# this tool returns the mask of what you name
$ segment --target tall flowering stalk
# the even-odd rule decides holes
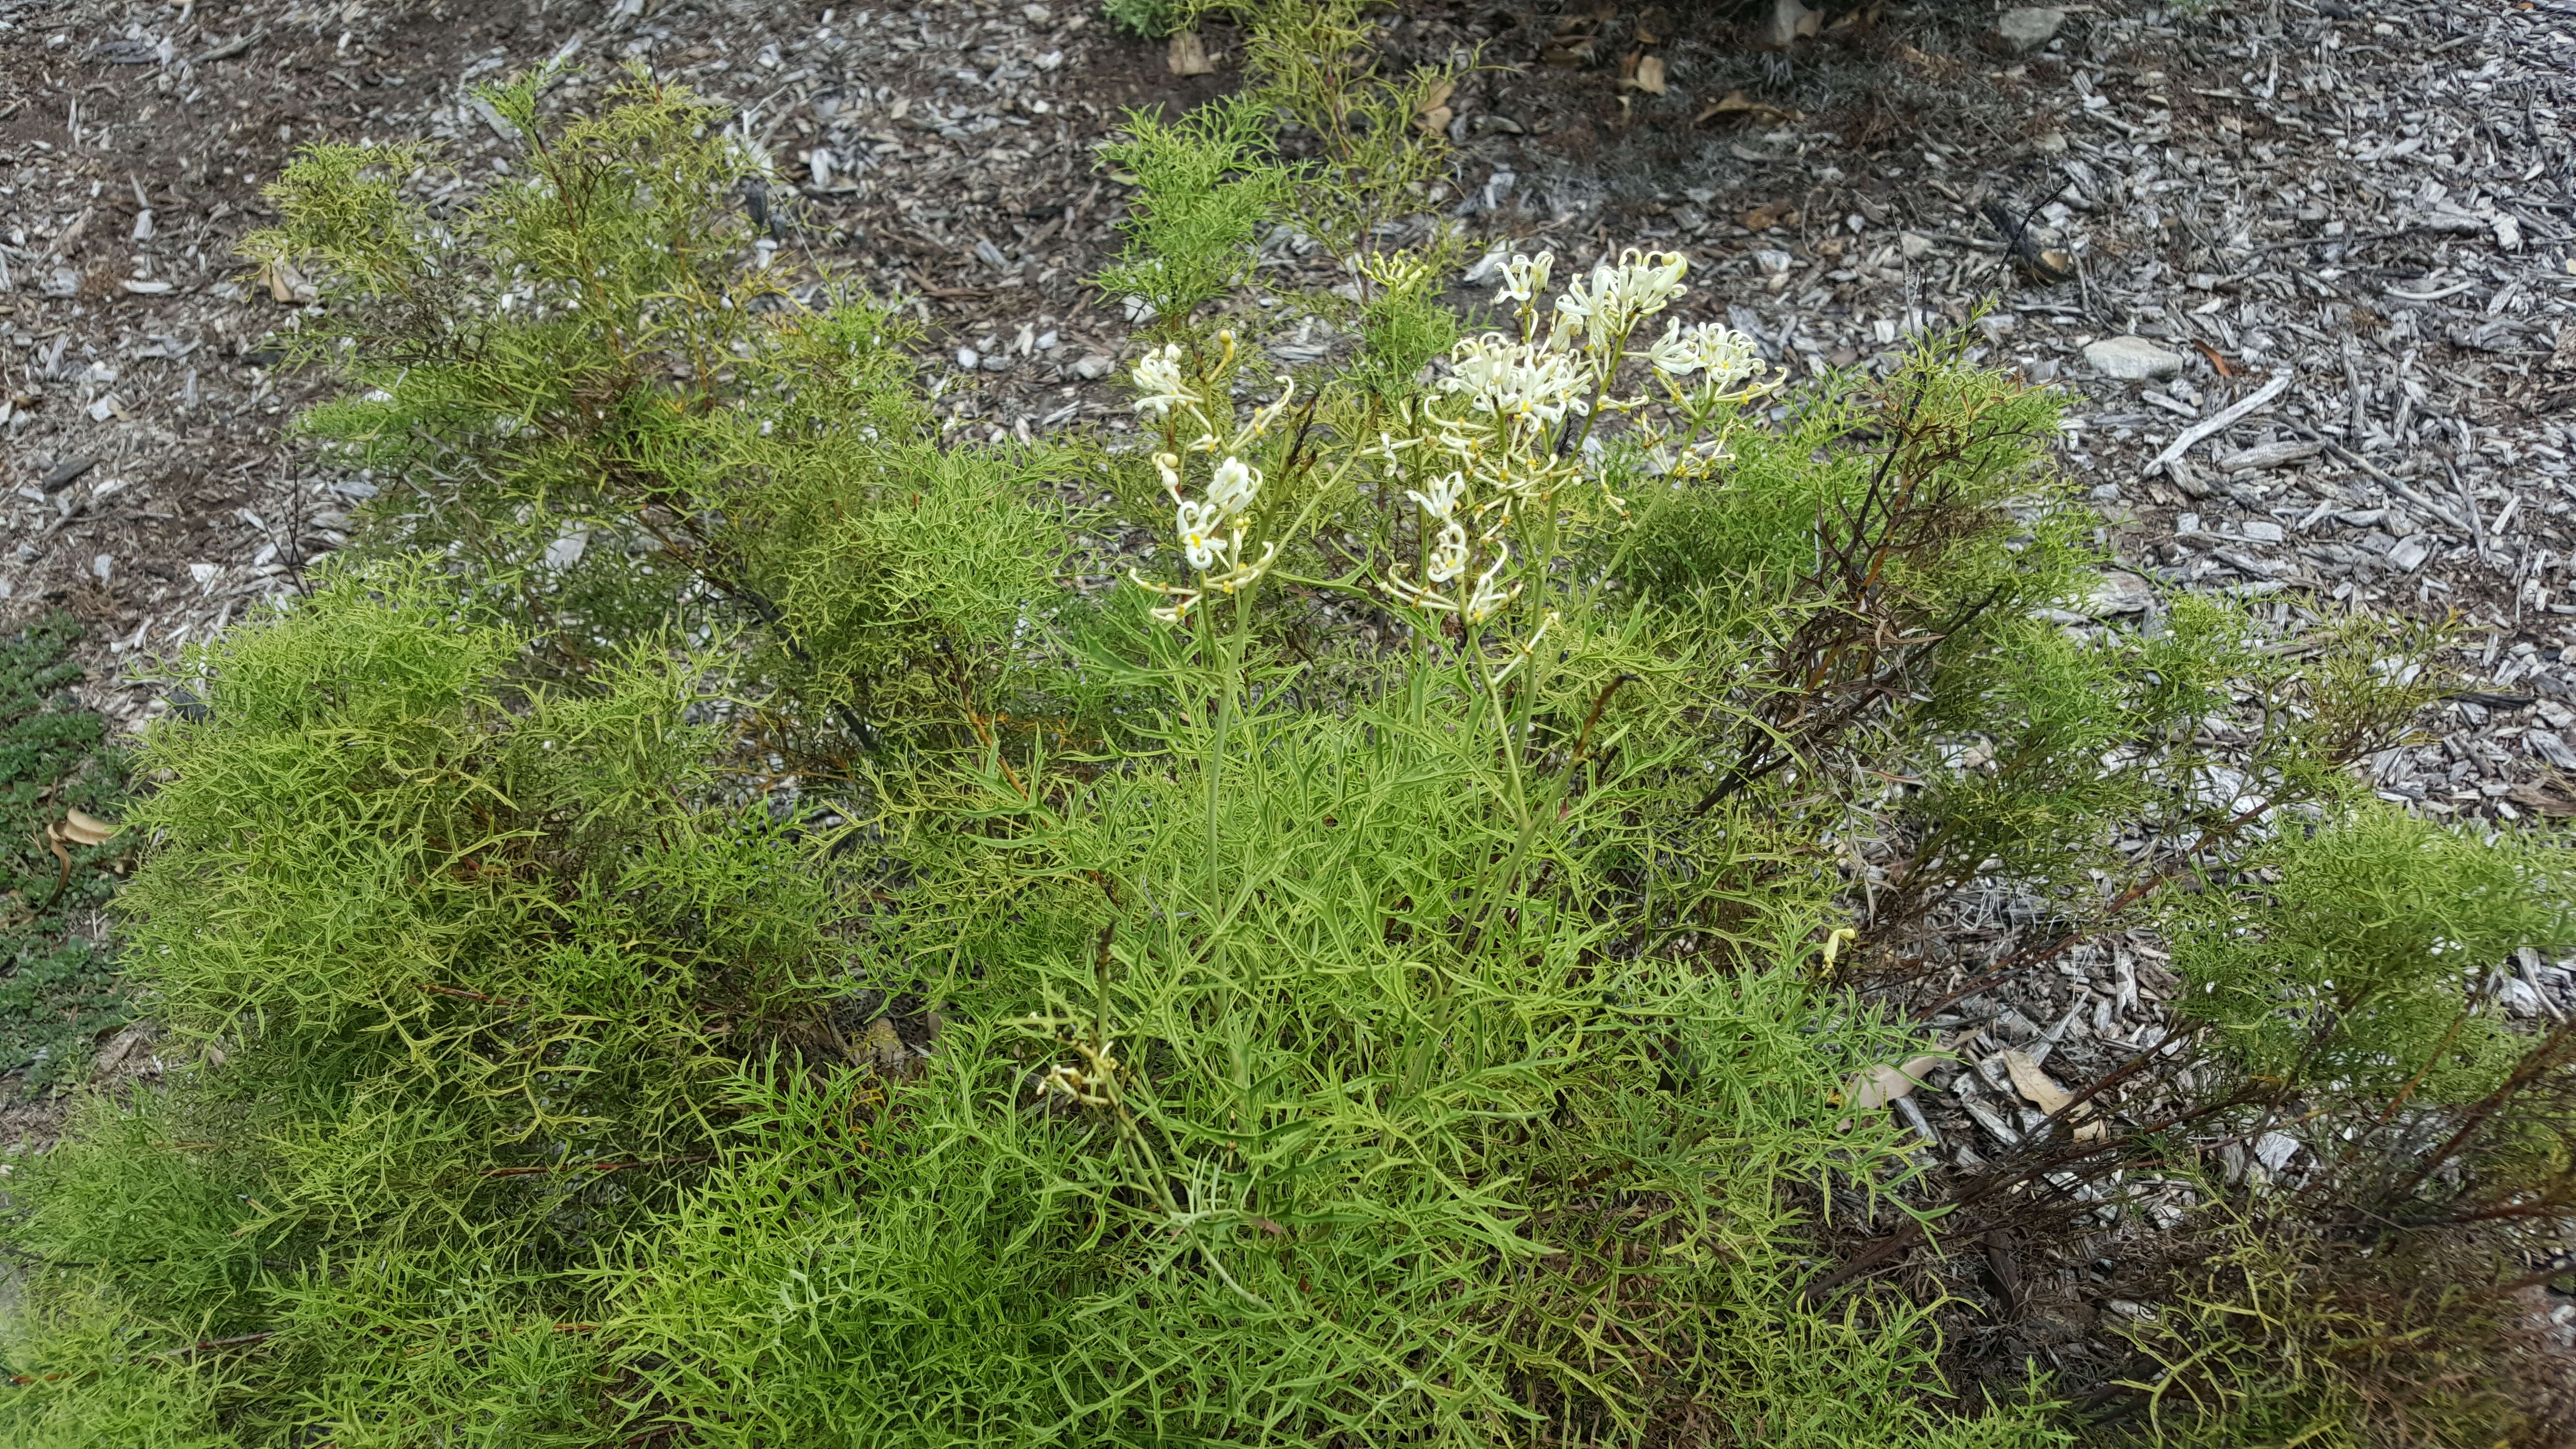
[[[1630,359],[1641,359],[1661,385],[1661,401],[1681,422],[1682,451],[1705,471],[1722,457],[1722,448],[1702,446],[1702,435],[1777,382],[1759,377],[1752,340],[1722,325],[1670,323],[1662,339],[1640,352],[1630,348],[1640,329],[1683,293],[1687,264],[1678,254],[1630,251],[1571,282],[1547,305],[1553,254],[1516,255],[1501,263],[1496,303],[1513,303],[1517,335],[1493,331],[1455,344],[1448,371],[1420,410],[1418,436],[1380,443],[1393,469],[1401,452],[1411,450],[1415,468],[1438,478],[1429,491],[1409,488],[1428,547],[1417,577],[1390,567],[1380,580],[1387,597],[1412,610],[1454,614],[1470,627],[1490,620],[1517,598],[1557,552],[1557,496],[1569,483],[1604,480],[1595,430],[1606,417],[1644,413],[1658,401],[1651,393],[1621,394],[1621,372]],[[1674,432],[1647,424],[1636,441],[1668,450]],[[1625,507],[1604,485],[1604,498],[1616,512]]]
[[[1402,494],[1381,536],[1403,537],[1401,509],[1413,509],[1414,558],[1359,567],[1341,579],[1297,581],[1390,603],[1416,618],[1421,642],[1446,615],[1463,631],[1460,661],[1475,677],[1506,746],[1510,801],[1525,849],[1545,811],[1526,798],[1520,757],[1533,691],[1520,691],[1517,720],[1508,718],[1501,685],[1536,655],[1561,613],[1544,609],[1525,637],[1514,627],[1498,651],[1486,636],[1522,598],[1544,593],[1564,545],[1563,491],[1576,483],[1598,486],[1611,514],[1636,526],[1611,488],[1613,453],[1633,450],[1674,487],[1711,476],[1726,458],[1726,437],[1747,404],[1774,389],[1749,338],[1723,325],[1669,322],[1660,337],[1636,348],[1642,330],[1684,293],[1687,262],[1678,254],[1630,250],[1571,281],[1548,302],[1553,254],[1516,255],[1503,262],[1496,303],[1513,302],[1516,329],[1458,340],[1442,373],[1410,397],[1396,397],[1373,441],[1345,447],[1338,465],[1305,495],[1308,512],[1366,463]],[[1216,366],[1193,375],[1180,345],[1159,346],[1135,364],[1136,410],[1162,434],[1153,461],[1174,508],[1175,541],[1192,574],[1189,583],[1160,583],[1131,568],[1131,580],[1162,597],[1153,617],[1177,626],[1213,593],[1237,600],[1233,630],[1218,636],[1201,614],[1210,663],[1218,668],[1213,754],[1221,758],[1237,711],[1250,589],[1276,568],[1281,538],[1298,533],[1306,514],[1257,545],[1249,538],[1265,478],[1250,456],[1286,410],[1295,387],[1283,376],[1279,395],[1235,426],[1223,401],[1238,349],[1232,332],[1218,332]],[[1398,254],[1363,259],[1353,270],[1389,289],[1422,281],[1419,258]],[[1304,427],[1277,467],[1294,480],[1333,442]],[[1215,891],[1218,769],[1212,757],[1208,777],[1210,891]],[[1622,391],[1630,362],[1639,362],[1655,384]],[[1606,417],[1632,420],[1613,440],[1599,428]]]
[[[1260,579],[1277,559],[1278,542],[1262,542],[1258,558],[1245,557],[1249,516],[1264,482],[1260,469],[1242,457],[1268,432],[1294,396],[1294,380],[1281,375],[1278,398],[1223,434],[1208,412],[1206,397],[1216,389],[1205,379],[1185,375],[1183,349],[1175,342],[1150,351],[1133,367],[1132,378],[1141,395],[1134,405],[1140,415],[1160,420],[1163,445],[1152,458],[1175,512],[1175,536],[1195,578],[1190,585],[1176,586],[1153,582],[1131,568],[1130,579],[1169,600],[1151,612],[1162,621],[1179,624],[1211,593],[1237,597]],[[1229,371],[1237,350],[1234,334],[1225,330],[1216,336],[1223,353],[1215,375]],[[1191,483],[1193,455],[1221,456],[1201,482]],[[1198,432],[1185,443],[1181,439],[1193,424]]]

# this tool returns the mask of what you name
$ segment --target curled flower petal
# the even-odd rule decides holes
[[[1209,484],[1208,501],[1222,517],[1231,518],[1243,513],[1255,499],[1262,481],[1258,471],[1237,457],[1229,456],[1218,466]]]
[[[1464,525],[1453,521],[1442,528],[1430,550],[1425,572],[1428,580],[1436,584],[1446,583],[1460,577],[1467,568],[1469,544]]]
[[[1465,622],[1472,624],[1480,623],[1496,614],[1521,593],[1522,585],[1516,582],[1505,588],[1497,584],[1500,574],[1509,561],[1509,548],[1498,541],[1496,560],[1477,578],[1474,588],[1461,612]]]
[[[1465,491],[1466,483],[1463,473],[1453,471],[1444,477],[1430,481],[1429,492],[1407,489],[1407,495],[1431,518],[1444,521],[1450,520]]]
[[[1534,256],[1516,254],[1499,267],[1504,283],[1494,298],[1495,302],[1513,301],[1528,304],[1545,291],[1554,260],[1553,252],[1542,252]]]
[[[1155,416],[1166,416],[1176,406],[1194,405],[1197,400],[1182,374],[1180,364],[1181,350],[1178,344],[1166,344],[1162,348],[1148,351],[1135,365],[1131,374],[1135,384],[1144,395],[1133,404],[1137,411]]]

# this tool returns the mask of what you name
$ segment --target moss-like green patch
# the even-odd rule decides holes
[[[72,810],[112,822],[122,803],[129,773],[122,753],[108,742],[105,719],[76,705],[67,691],[83,674],[68,655],[81,630],[68,615],[56,614],[0,639],[0,1091],[41,1092],[55,1088],[98,1036],[123,1024],[134,1014],[109,951],[79,930],[116,892],[128,842],[123,836],[89,847],[48,832]]]

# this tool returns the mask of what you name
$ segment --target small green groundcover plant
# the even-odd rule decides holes
[[[429,208],[425,152],[318,146],[288,171],[255,252],[324,279],[300,339],[350,385],[301,424],[314,445],[380,488],[351,555],[310,597],[185,655],[201,704],[145,741],[147,855],[123,901],[129,966],[198,1063],[155,1094],[87,1100],[68,1140],[9,1179],[7,1238],[28,1269],[0,1422],[23,1445],[1534,1443],[2039,1446],[2188,1433],[2205,1442],[2358,1442],[2390,1401],[2454,1427],[2520,1424],[2512,1396],[2413,1390],[2337,1349],[2360,1321],[2475,1325],[2415,1301],[2298,1292],[2352,1251],[2479,1293],[2511,1282],[2554,1217],[2488,1213],[2564,1190],[2564,1042],[2500,1030],[2479,972],[2516,948],[2567,945],[2557,843],[2483,839],[2378,813],[2344,766],[2401,738],[2428,695],[2421,635],[2362,622],[2321,626],[2312,655],[2260,654],[2245,615],[2178,599],[2146,630],[2054,623],[2095,581],[2090,520],[2047,460],[2056,402],[1927,338],[1891,373],[1784,384],[1740,333],[1674,321],[1683,257],[1497,255],[1462,299],[1458,240],[1407,221],[1436,170],[1401,123],[1423,78],[1371,74],[1356,5],[1325,6],[1244,97],[1132,127],[1111,160],[1143,182],[1108,290],[1141,301],[1133,433],[944,447],[889,308],[779,275],[725,202],[752,153],[707,103],[635,74],[558,118],[539,75],[488,97],[527,138],[527,165],[456,210]],[[1934,1045],[1867,972],[1917,950],[1964,894],[2010,887],[2076,935],[2159,909],[2196,933],[2187,1032],[2191,1131],[2249,1137],[2308,1114],[2369,1150],[2244,1274],[2179,1275],[2120,1383],[1960,1373],[1943,1279],[1883,1272],[2005,1212],[2102,1213],[2096,1182],[2191,1156],[2188,1134],[2113,1095],[1977,1178],[1940,1167],[1859,1084]],[[1258,243],[1284,225],[1334,245],[1350,285],[1259,305]],[[1275,366],[1263,340],[1307,321],[1349,341],[1321,363]],[[2213,1349],[2236,1288],[2283,1327]],[[1854,888],[1856,842],[1896,852],[1878,890]],[[2507,1364],[2494,1332],[2456,1352]]]
[[[134,1009],[95,928],[129,853],[130,838],[112,834],[127,781],[124,756],[109,742],[104,718],[75,704],[68,691],[83,675],[69,654],[81,631],[67,615],[37,619],[12,636],[0,636],[0,1089],[18,1095],[49,1092],[73,1080],[98,1042],[128,1021]]]

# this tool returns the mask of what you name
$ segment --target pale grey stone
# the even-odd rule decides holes
[[[2121,380],[2146,380],[2170,377],[2180,372],[2186,358],[2147,339],[2135,336],[2118,336],[2094,342],[2083,349],[2084,361],[2104,376]]]
[[[2088,609],[2096,617],[2105,617],[2144,613],[2152,607],[2155,597],[2154,590],[2147,580],[2138,574],[2122,571],[2105,573],[2088,600]]]
[[[1999,18],[1996,31],[2016,53],[2025,53],[2043,47],[2056,37],[2066,18],[2066,12],[2060,9],[2040,7],[2019,7],[2005,11]]]

